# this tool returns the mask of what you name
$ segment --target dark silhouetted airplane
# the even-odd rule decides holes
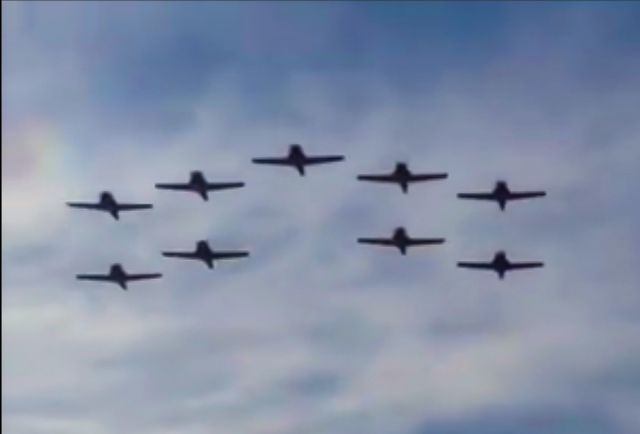
[[[409,169],[407,164],[402,162],[398,162],[393,172],[389,174],[375,175],[358,175],[357,180],[367,181],[389,183],[397,183],[405,194],[408,192],[408,187],[410,183],[421,182],[434,180],[445,179],[448,177],[448,173],[418,174],[413,174]]]
[[[119,285],[123,290],[127,290],[127,282],[131,281],[153,279],[161,278],[163,274],[157,273],[135,274],[127,274],[120,264],[113,264],[110,269],[109,273],[105,275],[93,274],[80,274],[75,277],[79,280],[102,281],[115,283]]]
[[[214,261],[217,260],[241,258],[249,256],[249,252],[245,251],[215,251],[211,249],[207,241],[202,240],[197,242],[195,251],[191,252],[164,252],[161,254],[165,257],[169,257],[200,260],[204,262],[210,269],[214,268]]]
[[[496,201],[499,205],[500,209],[504,211],[508,201],[533,198],[546,196],[546,192],[542,191],[512,192],[505,181],[498,181],[495,186],[492,192],[486,193],[459,193],[457,198],[464,199],[471,199]]]
[[[119,212],[122,211],[149,209],[153,207],[151,204],[122,204],[117,202],[111,193],[105,191],[100,194],[99,203],[67,202],[67,205],[71,207],[104,211],[109,213],[117,220],[119,220]]]
[[[335,155],[331,156],[306,156],[301,146],[297,144],[290,145],[288,156],[283,158],[255,158],[251,160],[256,164],[281,165],[295,167],[301,176],[305,175],[305,166],[329,163],[342,161],[345,159],[344,156]]]
[[[446,240],[442,238],[412,238],[407,235],[406,231],[403,227],[399,227],[394,230],[393,236],[390,238],[359,238],[358,242],[362,244],[379,245],[397,247],[402,255],[406,255],[408,247],[424,245],[428,245],[443,244]]]
[[[510,262],[503,251],[498,251],[491,262],[458,262],[458,267],[465,268],[490,270],[495,271],[498,275],[500,279],[504,278],[506,272],[514,270],[534,268],[539,268],[544,266],[544,262],[520,262],[518,263]]]
[[[208,200],[208,192],[211,191],[240,188],[246,185],[242,182],[216,183],[209,183],[201,171],[192,171],[190,175],[190,179],[188,183],[158,183],[154,185],[158,189],[185,191],[189,191],[197,193],[206,201]]]

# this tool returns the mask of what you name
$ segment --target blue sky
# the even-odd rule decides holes
[[[334,2],[266,3],[180,2],[2,3],[2,235],[3,433],[168,433],[309,434],[630,433],[640,432],[640,286],[639,255],[640,107],[640,7],[631,2],[395,3]],[[292,171],[252,166],[251,157],[284,153],[289,143],[300,143],[311,153],[344,153],[346,162],[312,170],[302,179]],[[449,171],[449,180],[416,187],[405,197],[396,188],[356,183],[357,173],[385,171],[404,159],[418,171]],[[248,260],[221,264],[213,273],[202,265],[164,260],[160,251],[187,248],[203,237],[219,248],[248,248],[253,254]],[[456,192],[488,188],[503,177],[516,188],[547,189],[545,200],[517,203],[501,214],[495,205],[457,201]],[[193,196],[154,191],[154,182],[184,179],[190,170],[202,170],[210,180],[247,182],[243,190],[217,194],[206,204]],[[455,269],[456,260],[486,258],[501,248],[514,259],[542,259],[548,265],[541,271],[508,275],[507,279]],[[388,233],[401,224],[413,234],[448,238],[445,246],[400,254],[356,245],[355,238]],[[106,270],[112,262],[122,262],[129,271],[163,271],[163,281],[133,285],[130,292],[74,281],[74,273]],[[124,200],[154,202],[154,212],[127,214],[116,224],[108,215],[74,212],[63,205],[66,200],[92,200],[104,189]]]

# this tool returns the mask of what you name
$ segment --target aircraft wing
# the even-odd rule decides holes
[[[391,246],[396,246],[396,244],[392,239],[384,238],[359,238],[357,243],[366,244],[376,245]]]
[[[407,241],[408,246],[428,245],[443,244],[446,240],[443,238],[415,238]]]
[[[224,259],[233,259],[237,258],[248,257],[249,256],[249,252],[243,251],[237,251],[233,252],[214,252],[213,255],[213,259],[217,260]]]
[[[105,209],[101,204],[93,203],[69,202],[67,202],[67,205],[71,207],[77,208],[90,209],[99,210],[103,210]]]
[[[532,192],[520,192],[510,193],[508,197],[509,200],[528,199],[528,198],[541,197],[546,196],[546,192],[540,191],[534,191]]]
[[[162,252],[163,257],[172,257],[186,259],[199,259],[201,258],[194,253],[192,252]]]
[[[448,175],[447,173],[436,173],[432,174],[413,174],[409,177],[408,181],[411,182],[418,182],[436,180],[441,179],[445,179],[449,176]]]
[[[483,262],[485,263],[479,262],[458,262],[457,266],[461,268],[480,269],[493,270],[495,269],[493,264],[491,263]]]
[[[356,178],[359,180],[366,181],[378,182],[382,182],[397,183],[398,182],[396,178],[394,176],[390,175],[360,175]]]
[[[143,280],[150,279],[154,279],[162,277],[162,273],[147,273],[145,274],[128,274],[125,279],[128,281]]]
[[[328,163],[342,161],[344,160],[344,156],[319,156],[317,157],[307,157],[304,163],[306,165],[312,165]]]
[[[110,282],[114,280],[111,276],[107,275],[89,274],[79,274],[75,277],[79,280],[101,281],[106,281]]]
[[[495,195],[492,193],[460,193],[456,196],[459,198],[464,199],[488,200],[495,200]]]
[[[149,204],[118,204],[116,208],[120,211],[135,210],[145,209],[149,209],[153,207],[153,205]]]
[[[176,190],[185,191],[192,190],[193,188],[190,184],[182,183],[159,183],[155,184],[156,189],[172,190]]]
[[[509,265],[509,269],[514,270],[518,269],[539,268],[544,266],[544,262],[521,262],[519,263],[512,263]]]
[[[229,189],[240,188],[246,185],[242,182],[231,182],[229,183],[208,183],[207,186],[207,190],[209,191],[220,190]]]
[[[281,165],[292,165],[292,162],[288,159],[290,158],[255,158],[251,161],[256,164],[260,164]]]

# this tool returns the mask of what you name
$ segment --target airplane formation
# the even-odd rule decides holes
[[[397,162],[394,169],[390,173],[357,175],[357,180],[378,183],[397,184],[404,195],[408,193],[410,185],[415,183],[448,179],[448,173],[413,173],[405,162]],[[308,156],[300,144],[294,144],[289,147],[288,153],[285,157],[268,158],[253,158],[252,163],[260,165],[288,166],[295,169],[301,177],[306,175],[306,167],[344,161],[345,157],[340,155]],[[210,192],[245,187],[244,182],[209,182],[201,171],[192,171],[188,181],[184,183],[156,183],[155,188],[161,190],[184,191],[198,194],[203,201],[208,201]],[[251,254],[247,251],[219,251],[211,248],[207,240],[196,241],[194,250],[166,251],[162,252],[163,257],[201,261],[210,269],[214,269],[215,261],[245,258]],[[383,246],[395,248],[404,256],[410,247],[438,245],[446,243],[444,238],[429,238],[411,237],[404,227],[397,227],[389,237],[362,237],[357,239],[358,243],[365,245]],[[545,191],[511,191],[506,181],[496,181],[493,191],[484,192],[458,193],[457,198],[467,200],[493,201],[497,203],[500,210],[505,211],[508,202],[547,196]],[[494,271],[502,281],[508,271],[545,267],[541,261],[520,262],[511,262],[504,251],[497,251],[492,260],[485,262],[458,261],[457,266],[461,268]],[[98,202],[66,202],[69,207],[107,212],[116,220],[120,220],[120,212],[152,209],[154,205],[143,203],[119,203],[111,192],[104,191],[100,193]],[[127,282],[162,278],[162,273],[148,273],[128,274],[120,263],[111,264],[108,274],[79,274],[75,277],[80,280],[109,282],[114,283],[124,290],[128,289]]]

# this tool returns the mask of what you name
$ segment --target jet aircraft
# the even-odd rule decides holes
[[[512,192],[505,181],[498,181],[495,186],[492,192],[478,193],[460,193],[456,196],[461,199],[471,199],[496,201],[503,212],[505,210],[507,202],[513,200],[526,199],[546,196],[546,192],[542,191]]]
[[[154,185],[158,189],[170,190],[187,191],[195,192],[201,196],[203,200],[208,201],[208,192],[211,191],[239,188],[245,185],[243,182],[213,183],[209,183],[202,172],[198,171],[192,171],[190,175],[189,183],[158,183]]]
[[[252,159],[253,163],[258,164],[277,165],[290,166],[296,169],[301,176],[305,176],[305,166],[322,164],[342,161],[346,158],[340,155],[322,156],[307,156],[300,145],[294,144],[289,146],[289,152],[287,156],[283,158],[256,158]]]
[[[433,180],[446,179],[449,175],[446,173],[418,174],[413,174],[409,169],[407,164],[403,162],[397,162],[394,171],[389,174],[373,175],[359,175],[356,179],[363,181],[394,183],[398,184],[401,188],[403,193],[408,193],[408,188],[410,183],[429,181]]]
[[[385,246],[390,246],[398,248],[401,254],[406,256],[408,247],[423,245],[428,245],[443,244],[446,240],[442,238],[411,238],[403,227],[399,227],[395,229],[391,238],[359,238],[358,242],[362,244],[380,245]]]
[[[67,205],[71,207],[104,211],[110,213],[114,219],[119,220],[119,212],[124,211],[147,209],[154,207],[150,204],[128,204],[118,203],[110,192],[105,191],[100,194],[98,203],[67,202]]]
[[[133,274],[127,274],[126,272],[120,264],[113,264],[110,269],[109,273],[105,275],[95,274],[80,274],[75,276],[79,280],[102,281],[116,283],[124,290],[128,290],[127,282],[131,281],[153,279],[161,278],[163,274],[157,273]]]
[[[206,240],[197,241],[195,251],[191,252],[164,252],[161,254],[165,257],[172,257],[176,258],[202,260],[210,269],[214,269],[214,260],[232,259],[245,257],[249,256],[249,252],[245,251],[213,251]]]
[[[534,268],[539,268],[544,266],[544,262],[520,262],[518,263],[509,261],[504,251],[498,251],[491,262],[458,262],[458,267],[462,268],[481,269],[495,271],[498,275],[500,279],[504,278],[506,272],[514,270]]]

